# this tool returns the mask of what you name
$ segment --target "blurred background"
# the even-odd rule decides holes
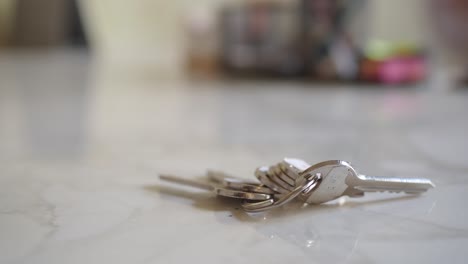
[[[94,58],[101,64],[110,66],[116,70],[138,72],[165,79],[196,78],[216,80],[225,79],[285,79],[309,82],[343,82],[359,84],[408,85],[425,83],[427,89],[451,90],[464,86],[467,73],[467,54],[468,30],[464,27],[468,19],[468,2],[463,0],[416,0],[412,1],[356,0],[291,0],[261,0],[241,1],[223,0],[183,1],[159,1],[149,0],[127,1],[51,0],[1,0],[0,5],[0,46],[2,50],[13,50],[24,53],[28,50],[77,49]]]
[[[116,148],[118,144],[138,152],[141,148],[156,149],[168,141],[185,150],[196,143],[211,142],[221,151],[242,146],[249,148],[258,142],[262,149],[275,148],[269,142],[273,140],[286,143],[272,152],[272,156],[287,155],[297,156],[297,147],[304,142],[313,145],[317,141],[307,136],[310,131],[358,128],[364,123],[370,125],[369,131],[384,124],[389,126],[386,131],[404,131],[406,122],[419,129],[423,119],[420,115],[439,117],[436,111],[454,108],[455,103],[440,94],[460,93],[466,86],[468,67],[468,0],[288,0],[202,0],[198,1],[120,0],[107,1],[77,0],[0,0],[0,107],[2,148],[6,157],[16,152],[22,156],[31,152],[37,157],[75,155],[87,150],[93,155],[103,150],[116,154],[123,150]],[[326,138],[333,142],[340,137],[330,135]],[[429,94],[437,100],[422,99]],[[441,124],[443,118],[438,118],[434,125]],[[333,148],[333,153],[340,154],[341,150]],[[303,119],[287,118],[304,115]],[[175,153],[174,160],[181,159]]]

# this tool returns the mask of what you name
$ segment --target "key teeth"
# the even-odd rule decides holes
[[[427,191],[427,190],[416,191],[412,191],[396,190],[380,190],[376,192],[383,193],[390,193],[394,194],[393,193],[397,194],[402,193],[414,195],[418,195],[423,193]]]

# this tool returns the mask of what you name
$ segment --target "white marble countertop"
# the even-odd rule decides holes
[[[432,94],[421,88],[409,91],[369,87],[362,89],[344,86],[322,86],[283,82],[260,82],[218,83],[160,80],[147,73],[139,75],[99,70],[81,53],[54,52],[46,54],[0,54],[0,263],[321,263],[466,263],[468,258],[468,206],[465,201],[468,188],[468,93]],[[221,169],[240,177],[251,178],[255,167],[276,162],[286,156],[302,158],[312,163],[330,159],[342,159],[352,162],[362,173],[393,176],[421,176],[431,178],[438,187],[419,197],[376,193],[357,199],[345,199],[318,206],[299,208],[292,205],[269,212],[251,215],[244,213],[236,202],[218,199],[202,191],[183,188],[161,182],[156,173],[166,172],[192,177],[203,174],[206,168]]]

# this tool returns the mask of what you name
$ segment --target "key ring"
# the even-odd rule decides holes
[[[298,196],[305,191],[309,192],[317,188],[322,179],[320,174],[318,173],[307,177],[301,175],[304,179],[301,184],[296,187],[290,192],[284,195],[279,195],[280,198],[276,200],[274,198],[263,201],[257,202],[244,202],[242,205],[243,209],[248,212],[260,212],[272,209],[283,205],[294,199]]]
[[[209,182],[204,182],[167,175],[160,175],[160,179],[207,190],[221,196],[239,199],[243,202],[242,207],[246,212],[261,212],[281,206],[297,198],[307,204],[319,204],[334,200],[341,196],[360,197],[366,192],[384,191],[393,192],[403,192],[411,194],[420,194],[435,186],[429,179],[423,178],[387,177],[375,177],[358,174],[349,163],[341,160],[331,160],[311,165],[302,160],[290,158],[286,158],[279,163],[268,167],[263,166],[256,169],[255,175],[260,182],[254,182],[233,177],[221,172],[208,171],[207,176]]]

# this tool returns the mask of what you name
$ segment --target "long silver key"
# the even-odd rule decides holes
[[[345,195],[353,197],[361,196],[366,192],[373,191],[403,192],[413,194],[418,194],[436,186],[428,179],[421,178],[375,177],[362,175],[358,174],[350,164],[344,161],[338,160],[332,160],[316,164],[303,171],[303,173],[312,174],[319,174],[322,179],[318,187],[312,191],[302,193],[300,197],[305,203],[317,204],[330,201]]]
[[[213,192],[217,195],[226,197],[242,199],[244,200],[261,201],[266,200],[272,198],[271,194],[265,193],[251,192],[243,191],[235,189],[227,188],[219,184],[206,183],[204,182],[183,178],[171,175],[161,174],[159,179],[175,183],[180,184],[205,190]]]

